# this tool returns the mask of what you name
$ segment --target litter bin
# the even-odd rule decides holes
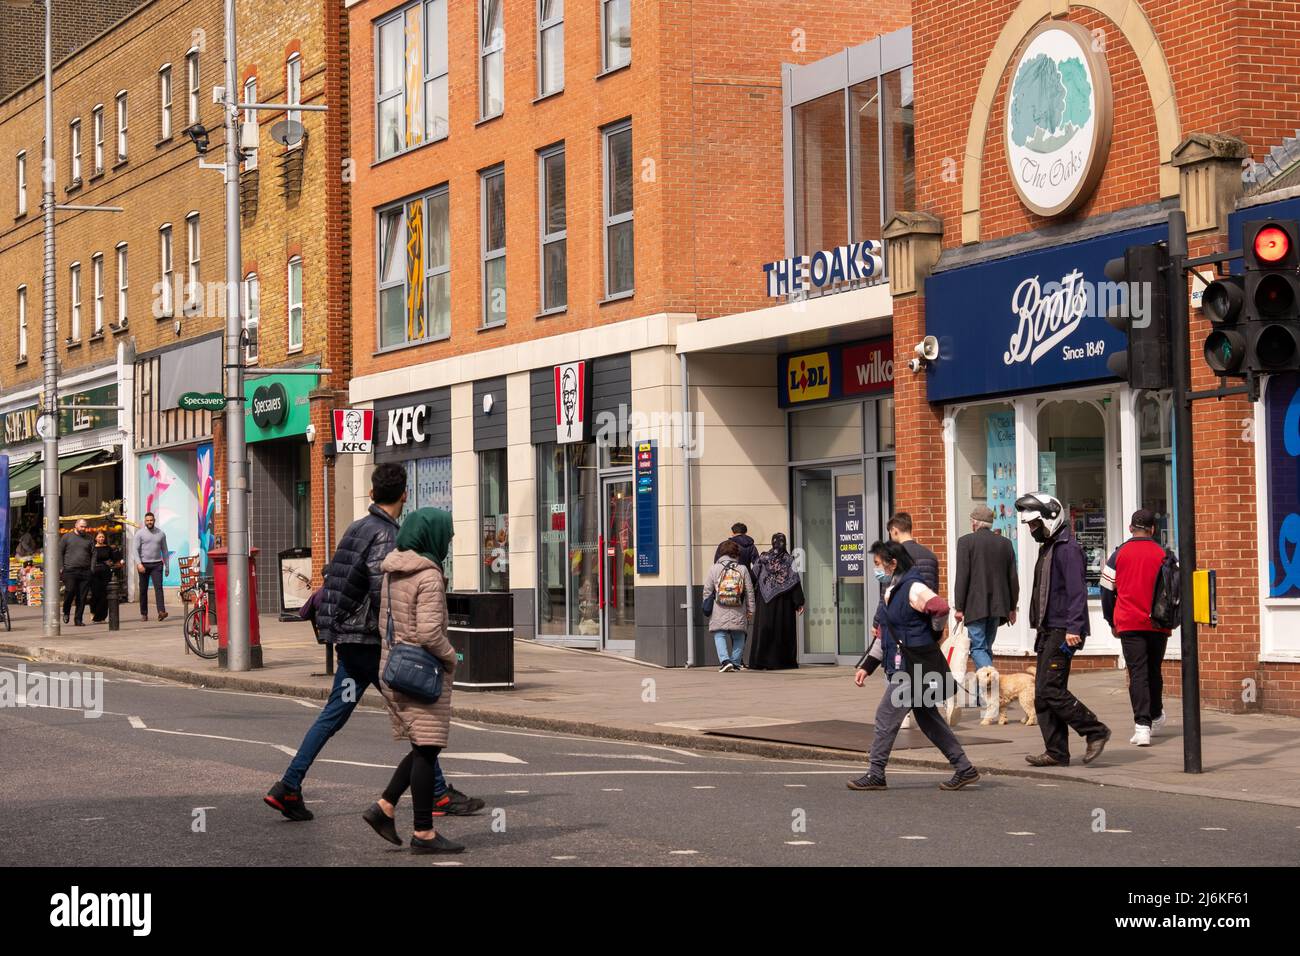
[[[509,592],[447,592],[449,638],[457,653],[458,661],[452,682],[453,688],[474,691],[514,689],[513,616],[513,595]]]
[[[227,642],[228,638],[228,553],[226,549],[216,549],[208,552],[209,559],[215,584],[215,598],[219,641],[218,658],[219,667],[228,668]],[[250,551],[249,564],[249,592],[248,597],[249,621],[250,662],[252,668],[261,668],[263,664],[257,601],[257,587],[256,556],[259,550],[253,547]]]

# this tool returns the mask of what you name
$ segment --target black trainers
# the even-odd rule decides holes
[[[402,842],[396,831],[394,820],[383,812],[378,803],[374,803],[362,813],[362,817],[380,837],[397,846],[401,846]]]
[[[410,842],[411,852],[416,854],[461,853],[466,849],[463,845],[452,842],[436,831],[431,841],[412,835]]]
[[[485,802],[480,798],[467,796],[449,785],[447,791],[436,801],[432,812],[434,816],[457,815],[470,815],[484,808]]]
[[[965,773],[955,772],[949,780],[939,784],[939,789],[946,791],[954,791],[959,790],[980,780],[980,773],[973,767]]]
[[[856,779],[847,782],[847,787],[852,790],[859,791],[866,791],[883,790],[887,789],[886,780],[882,777],[877,777],[868,773]]]
[[[304,806],[301,790],[291,788],[282,781],[277,781],[264,798],[264,802],[281,813],[289,820],[298,822],[314,820],[314,814]]]

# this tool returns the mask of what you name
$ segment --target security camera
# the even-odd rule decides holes
[[[316,436],[316,430],[313,424],[307,424],[305,431],[305,438],[308,443],[313,443]]]
[[[914,373],[918,373],[924,368],[926,363],[922,361],[922,359],[914,357],[908,361],[908,368]]]

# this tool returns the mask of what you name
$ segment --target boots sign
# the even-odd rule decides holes
[[[337,454],[370,454],[373,448],[374,422],[374,411],[370,409],[333,409],[334,438]]]

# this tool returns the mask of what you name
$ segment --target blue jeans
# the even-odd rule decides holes
[[[720,664],[730,661],[733,665],[740,666],[742,662],[743,651],[746,639],[746,630],[720,630],[714,632],[714,637]],[[728,652],[729,639],[733,648]]]
[[[330,738],[345,725],[367,688],[373,686],[378,690],[380,650],[379,645],[337,644],[335,680],[326,704],[309,729],[282,779],[285,784],[294,789],[301,789],[302,782],[310,767]],[[441,797],[448,789],[439,763],[435,761],[435,799]]]
[[[966,619],[965,623],[971,644],[970,653],[977,669],[992,666],[993,660],[991,652],[995,637],[999,626],[997,618],[989,617],[976,620]]]

